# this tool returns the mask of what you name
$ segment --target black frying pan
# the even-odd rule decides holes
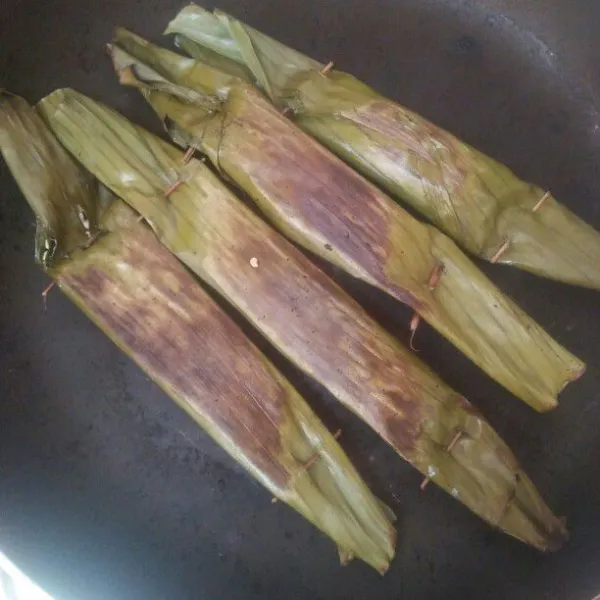
[[[73,306],[57,292],[50,295],[45,315],[40,295],[47,282],[33,263],[33,218],[4,164],[0,168],[0,548],[59,599],[346,599],[549,599],[587,600],[600,591],[600,294],[541,280],[511,268],[481,266],[562,343],[588,362],[588,373],[562,395],[559,409],[542,417],[498,387],[424,325],[418,330],[421,355],[451,384],[481,408],[512,447],[552,507],[568,517],[572,539],[562,551],[546,557],[492,530],[433,485],[419,492],[420,477],[355,418],[270,352],[331,428],[343,428],[342,444],[377,494],[394,506],[400,518],[397,557],[384,579],[361,563],[340,569],[333,544],[283,504],[271,504],[269,495],[229,459]],[[324,62],[331,61],[504,162],[522,176],[545,187],[586,220],[600,229],[600,2],[596,0],[238,0],[223,0],[218,6]],[[58,86],[71,86],[106,102],[156,131],[156,122],[134,91],[119,88],[102,48],[117,23],[155,40],[181,4],[168,1],[107,0],[89,4],[67,0],[9,0],[0,11],[0,85],[34,101]],[[396,334],[405,338],[410,313],[354,286],[351,290]]]

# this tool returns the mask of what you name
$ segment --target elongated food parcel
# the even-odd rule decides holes
[[[386,98],[351,75],[335,70],[292,49],[223,12],[211,12],[190,4],[182,10],[169,25],[167,32],[179,34],[179,45],[192,56],[206,60],[257,85],[277,107],[283,110],[296,124],[397,199],[410,205],[467,250],[488,261],[513,265],[541,276],[589,288],[600,289],[600,233],[556,200],[550,191],[522,180],[507,168],[414,112]]]

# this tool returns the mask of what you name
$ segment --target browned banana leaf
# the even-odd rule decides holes
[[[98,183],[67,155],[32,108],[21,98],[4,95],[0,97],[0,149],[38,219],[38,247],[35,255],[62,290],[205,430],[274,495],[294,508],[337,542],[343,561],[357,556],[384,573],[394,553],[395,535],[390,512],[371,494],[339,446],[294,388],[286,381],[145,225],[139,222],[134,211],[118,199],[101,212]],[[319,459],[305,466],[317,452]]]
[[[237,199],[204,164],[194,160],[185,165],[183,153],[103,106],[73,91],[58,91],[42,101],[41,110],[62,142],[102,181],[146,218],[164,244],[235,307],[267,338],[298,367],[318,381],[381,435],[401,456],[491,524],[541,549],[555,548],[566,535],[562,524],[552,515],[506,445],[480,414],[394,339],[381,329],[362,309],[306,257]],[[174,189],[173,182],[179,177],[183,183]],[[173,190],[166,199],[164,190]]]
[[[169,25],[167,32],[183,34],[189,38],[180,40],[180,46],[197,58],[213,61],[236,75],[245,67],[245,78],[259,86],[278,107],[285,109],[297,124],[366,176],[399,199],[408,203],[470,252],[490,261],[514,265],[538,275],[589,288],[600,289],[600,234],[558,202],[546,190],[521,180],[507,168],[411,111],[382,96],[350,75],[337,71],[320,72],[325,66],[293,50],[226,14],[190,5],[183,9]]]
[[[219,170],[245,190],[279,229],[302,246],[410,306],[492,377],[540,412],[555,407],[557,395],[568,382],[580,376],[585,366],[556,342],[485,277],[446,235],[412,217],[384,194],[283,117],[253,87],[235,78],[217,74],[210,67],[150,44],[121,28],[111,53],[122,83],[139,87],[178,144],[199,147]]]

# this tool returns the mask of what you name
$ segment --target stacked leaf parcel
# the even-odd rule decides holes
[[[167,32],[178,34],[179,45],[192,56],[205,60],[258,86],[270,100],[299,126],[399,200],[408,203],[467,250],[493,263],[511,264],[539,275],[575,285],[600,289],[600,234],[556,201],[550,192],[521,180],[507,168],[409,110],[384,97],[350,75],[332,69],[332,63],[324,65],[286,46],[222,12],[209,12],[193,4],[183,9],[169,25]]]
[[[556,397],[566,384],[583,374],[584,364],[564,349],[481,273],[449,238],[433,227],[416,220],[392,200],[299,129],[267,101],[260,92],[240,78],[156,46],[123,29],[118,29],[110,51],[121,82],[138,88],[162,120],[173,140],[184,147],[201,150],[221,173],[244,190],[278,229],[304,248],[415,309],[416,316],[410,326],[414,330],[422,317],[488,374],[535,409],[543,412],[556,406]]]
[[[140,214],[163,244],[204,281],[228,301],[295,365],[328,389],[341,402],[377,431],[397,452],[426,476],[425,483],[432,480],[492,525],[542,550],[557,549],[568,535],[562,521],[552,515],[506,445],[485,420],[464,398],[446,386],[432,371],[376,324],[354,301],[287,240],[246,207],[206,165],[133,124],[110,109],[72,90],[58,90],[40,102],[39,109],[57,138],[99,180]],[[251,428],[264,437],[259,425]],[[238,367],[230,364],[232,378]],[[248,370],[244,365],[241,377],[246,377]],[[221,101],[215,98],[215,111]]]
[[[85,313],[235,459],[278,498],[289,504],[336,542],[343,562],[357,556],[381,572],[385,572],[394,553],[395,539],[392,514],[369,491],[335,440],[292,386],[278,372],[144,224],[132,210],[74,162],[49,131],[39,116],[23,99],[3,93],[0,97],[0,150],[37,218],[36,259],[62,290]],[[142,176],[134,156],[132,165],[121,161],[118,172],[125,182],[128,172]],[[551,515],[541,503],[540,519],[547,519],[541,527],[554,527]],[[96,147],[99,140],[83,130],[79,133],[88,146]],[[111,154],[109,146],[104,146],[95,157],[101,161]],[[107,133],[119,135],[118,122],[112,124],[118,128]],[[527,481],[524,488],[530,493],[531,486]],[[534,502],[542,503],[533,491]]]

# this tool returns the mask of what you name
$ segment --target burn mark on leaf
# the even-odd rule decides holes
[[[227,172],[238,173],[243,172],[243,187],[264,207],[271,212],[287,214],[282,228],[292,237],[310,240],[311,246],[321,252],[326,259],[330,258],[321,249],[326,243],[348,262],[352,262],[382,284],[390,285],[386,272],[387,267],[395,252],[390,239],[392,217],[389,198],[275,111],[253,91],[244,90],[240,93],[250,96],[249,102],[243,97],[231,110],[235,117],[230,128],[231,137],[220,141],[220,163]],[[399,300],[413,306],[419,305],[417,299],[405,289],[397,287],[394,291]]]
[[[86,254],[86,267],[68,264],[62,268],[60,279],[63,289],[83,303],[101,325],[163,389],[181,400],[185,407],[213,430],[233,441],[243,456],[279,486],[284,487],[289,475],[276,458],[281,449],[280,428],[285,419],[286,391],[275,378],[258,351],[231,320],[197,284],[173,256],[161,247],[150,233],[139,228],[134,235],[133,229],[120,239],[117,255],[107,260],[102,247],[92,247]]]
[[[238,220],[230,219],[228,223],[232,245],[219,245],[218,262],[210,271],[219,288],[234,304],[243,309],[247,318],[302,370],[332,391],[342,403],[359,415],[388,442],[409,460],[417,445],[428,403],[442,402],[446,393],[436,387],[437,379],[404,348],[383,331],[373,319],[332,280],[291,244],[247,209],[237,213]],[[261,255],[261,269],[247,269],[247,255]]]

